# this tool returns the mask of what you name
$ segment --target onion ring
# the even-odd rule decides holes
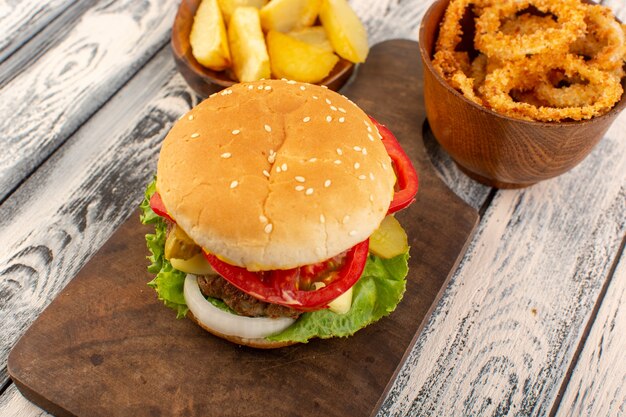
[[[586,27],[584,20],[585,14],[581,3],[577,0],[561,0],[557,2],[548,0],[526,0],[518,1],[508,0],[497,5],[485,8],[482,13],[476,20],[476,31],[475,44],[477,48],[488,56],[497,56],[501,59],[512,59],[519,58],[529,55],[561,50],[567,50],[568,45],[584,34]],[[506,35],[500,30],[502,19],[533,6],[543,13],[556,15],[559,28],[548,28],[528,34],[518,35]]]
[[[584,90],[593,89],[596,93],[592,102],[579,107],[538,107],[527,103],[514,101],[510,94],[512,89],[526,90],[534,84],[539,85],[546,81],[546,74],[550,67],[546,68],[546,55],[538,55],[518,61],[516,65],[510,65],[496,70],[487,76],[482,90],[486,101],[493,110],[509,116],[528,120],[549,121],[559,121],[565,119],[579,120],[588,119],[608,111],[621,97],[623,89],[618,79],[611,74],[586,64],[582,58],[569,54],[552,56],[548,62],[552,62],[553,68],[559,68],[564,70],[567,76],[579,76],[589,81]]]

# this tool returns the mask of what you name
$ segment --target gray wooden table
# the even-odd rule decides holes
[[[435,145],[429,147],[433,162],[448,186],[482,214],[478,230],[442,298],[398,376],[379,414],[422,416],[626,416],[626,114],[622,115],[590,156],[570,173],[524,190],[502,191],[488,188],[466,178]],[[178,4],[176,0],[18,0],[0,0],[0,325],[0,416],[33,416],[46,414],[23,398],[7,376],[6,355],[26,329],[137,206],[154,171],[159,144],[175,120],[199,101],[175,70],[168,43],[170,27]],[[419,24],[430,0],[352,0],[352,5],[365,22],[372,44],[391,38],[417,39]],[[622,0],[605,1],[622,20],[626,20],[626,3]]]

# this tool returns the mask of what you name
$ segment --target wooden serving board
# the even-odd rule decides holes
[[[397,216],[407,230],[411,247],[410,269],[406,294],[395,312],[349,338],[312,341],[306,344],[268,351],[240,347],[209,335],[189,320],[177,320],[173,312],[165,307],[146,284],[151,278],[146,269],[144,234],[151,230],[139,224],[137,212],[122,226],[40,316],[15,346],[8,359],[8,370],[14,382],[27,398],[53,414],[73,416],[296,416],[367,416],[375,413],[459,260],[478,221],[478,213],[454,195],[437,176],[424,149],[422,133],[425,116],[422,93],[422,72],[417,42],[394,40],[376,45],[353,81],[343,92],[367,112],[391,128],[415,163],[421,180],[417,202]]]

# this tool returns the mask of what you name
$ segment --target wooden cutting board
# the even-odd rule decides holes
[[[425,114],[422,93],[422,72],[417,42],[394,40],[375,45],[365,65],[360,65],[356,79],[342,91],[378,120],[390,127],[414,162],[421,179],[417,202],[397,216],[407,230],[411,247],[410,269],[406,294],[396,311],[390,316],[346,339],[314,340],[307,344],[267,351],[239,347],[207,334],[188,320],[177,320],[172,310],[165,308],[146,284],[151,278],[146,270],[144,234],[151,230],[139,223],[137,212],[122,226],[40,316],[14,347],[8,359],[8,370],[15,384],[28,399],[55,415],[81,416],[367,416],[375,413],[463,253],[478,220],[478,213],[454,195],[437,176],[425,151],[422,136]]]

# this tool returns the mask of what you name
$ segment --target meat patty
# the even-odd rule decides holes
[[[206,296],[220,299],[234,311],[242,316],[253,317],[267,317],[276,318],[281,317],[298,318],[301,312],[285,306],[263,302],[243,292],[218,275],[197,276],[197,281],[202,293]]]

